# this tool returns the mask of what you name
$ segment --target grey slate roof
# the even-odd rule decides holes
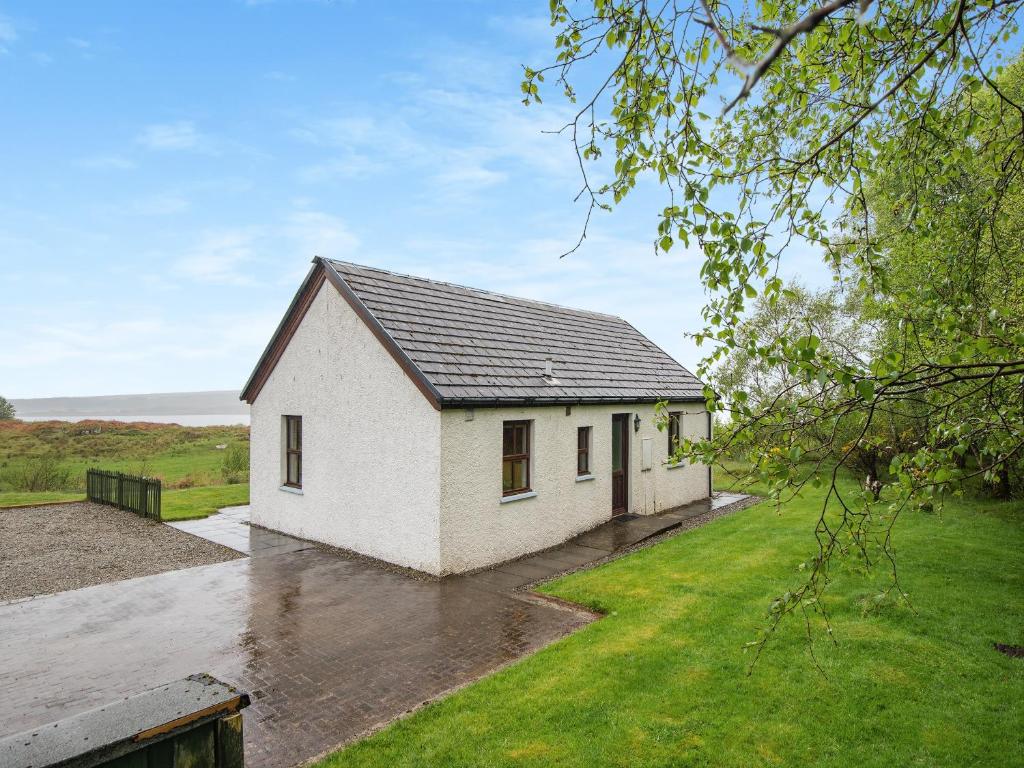
[[[621,318],[424,279],[333,260],[331,265],[440,394],[442,406],[525,403],[631,402],[660,400],[703,400],[702,385],[696,377]],[[552,358],[553,377],[544,377],[546,358]]]

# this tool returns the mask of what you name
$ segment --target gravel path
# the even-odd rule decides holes
[[[88,503],[77,503],[0,511],[0,602],[73,589],[243,557],[235,551],[170,527],[112,507]]]

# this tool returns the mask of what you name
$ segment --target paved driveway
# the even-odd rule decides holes
[[[178,526],[252,554],[249,558],[128,580],[0,605],[0,736],[19,732],[197,672],[207,672],[250,693],[253,704],[244,714],[247,762],[251,768],[284,768],[321,754],[457,686],[465,684],[592,621],[593,615],[512,590],[516,587],[595,560],[659,532],[723,512],[734,496],[656,517],[610,523],[562,547],[482,574],[436,581],[421,581],[278,534],[244,527],[245,510],[235,510],[206,521]]]
[[[351,739],[367,729],[550,642],[588,622],[588,616],[461,583],[423,582],[312,549],[161,574],[0,606],[0,733],[13,733],[103,704],[124,695],[203,671],[250,692],[254,703],[245,713],[247,764],[253,766],[291,766]]]

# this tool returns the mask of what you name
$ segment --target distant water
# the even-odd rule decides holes
[[[125,422],[137,422],[170,423],[189,426],[249,425],[250,419],[249,414],[171,414],[149,415],[96,415],[35,414],[28,416],[17,416],[24,421],[41,421],[54,420],[74,422],[89,420],[113,420]]]

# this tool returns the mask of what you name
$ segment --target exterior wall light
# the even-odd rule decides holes
[[[641,418],[639,414],[635,414],[634,421],[634,431],[638,433],[640,428],[641,422]]]

